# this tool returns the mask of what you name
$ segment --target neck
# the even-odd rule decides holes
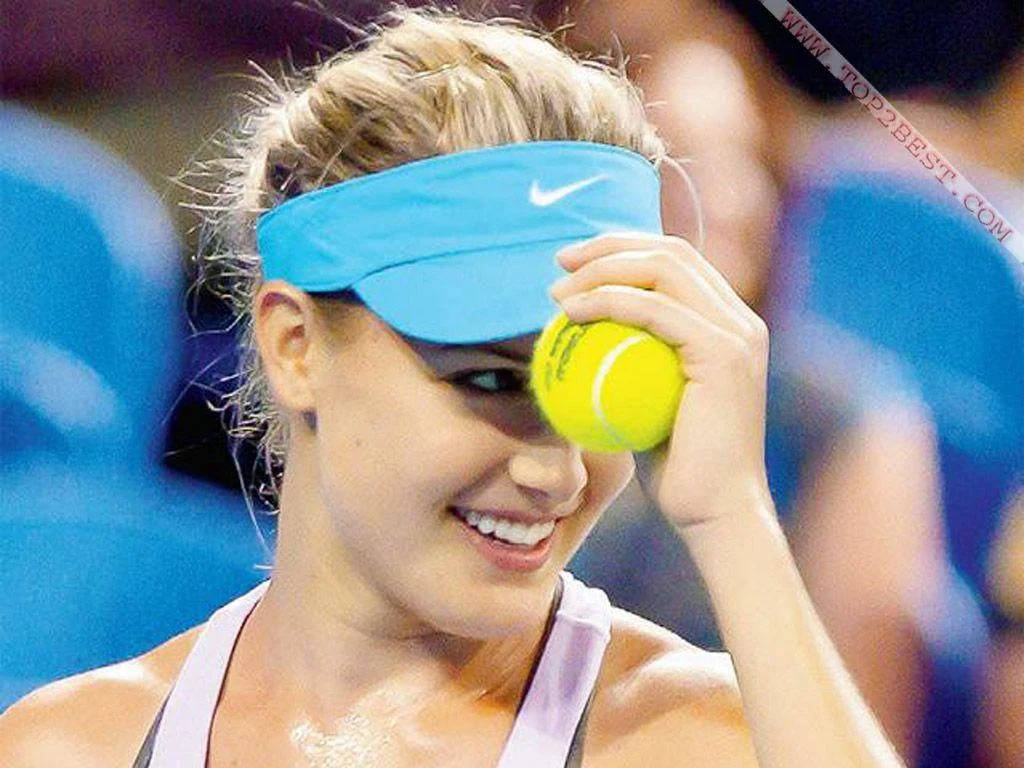
[[[480,703],[515,710],[545,629],[542,622],[523,635],[484,640],[447,635],[419,621],[390,600],[353,569],[321,503],[301,491],[317,485],[286,471],[282,487],[275,566],[270,586],[243,629],[244,642],[239,641],[238,666],[247,670],[245,687],[260,702],[272,701],[280,713],[300,713],[328,722],[352,710],[379,716],[410,713],[434,704]]]

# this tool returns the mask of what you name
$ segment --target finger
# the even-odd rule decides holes
[[[766,330],[763,319],[738,295],[732,285],[718,269],[691,243],[684,238],[668,235],[664,235],[666,239],[675,246],[675,252],[704,276],[708,283],[730,307],[736,315],[746,323],[751,334],[755,336]]]
[[[718,272],[696,248],[685,239],[677,236],[639,232],[611,232],[602,234],[561,249],[557,255],[558,263],[571,272],[583,264],[617,250],[625,250],[643,248],[666,248],[699,271],[713,288],[747,326],[746,336],[756,336],[765,333],[764,322],[736,293],[725,277]]]
[[[551,295],[556,301],[607,284],[621,284],[660,292],[695,310],[713,322],[741,335],[747,330],[746,324],[709,284],[704,276],[694,267],[665,250],[635,250],[631,251],[617,251],[582,264],[577,270],[564,278],[552,288]]]
[[[684,360],[692,366],[719,362],[724,354],[730,354],[745,342],[741,337],[714,323],[694,310],[661,293],[620,285],[604,285],[590,291],[573,295],[562,301],[561,306],[571,321],[580,324],[606,319],[646,330],[671,346],[681,348]]]

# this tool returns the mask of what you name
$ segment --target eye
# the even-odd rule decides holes
[[[469,371],[458,374],[451,379],[458,385],[476,391],[488,394],[521,394],[526,392],[528,387],[528,375],[523,371],[512,368],[498,368],[482,370]]]

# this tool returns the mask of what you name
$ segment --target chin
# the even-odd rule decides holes
[[[441,631],[458,636],[484,640],[509,636],[529,631],[547,618],[557,574],[552,574],[552,578],[528,584],[502,583],[461,588],[458,596],[443,603],[448,609],[431,618],[431,623]]]

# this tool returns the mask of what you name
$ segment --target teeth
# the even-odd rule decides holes
[[[551,534],[555,526],[554,521],[527,526],[521,523],[515,523],[507,519],[497,518],[474,511],[466,512],[460,509],[455,509],[457,514],[482,533],[492,535],[504,541],[530,547]]]

